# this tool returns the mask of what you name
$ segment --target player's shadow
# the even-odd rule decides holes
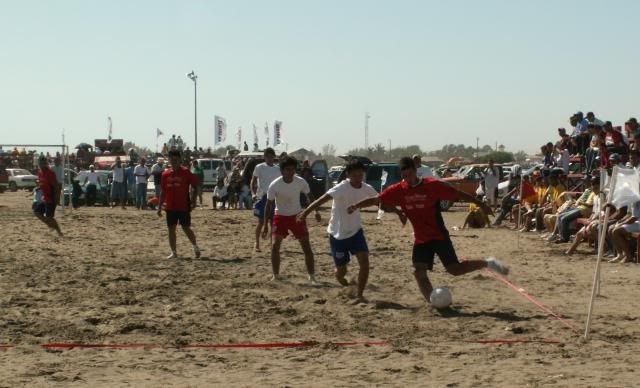
[[[488,311],[467,312],[448,307],[448,308],[435,310],[438,314],[444,318],[473,318],[488,317],[503,321],[512,322],[530,321],[531,319],[544,318],[547,316],[528,316],[526,317],[520,316],[512,312]]]

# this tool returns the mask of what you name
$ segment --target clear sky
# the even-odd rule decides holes
[[[185,75],[193,69],[199,75],[199,146],[213,145],[213,115],[227,118],[230,144],[236,128],[242,125],[246,140],[252,144],[252,123],[262,129],[266,121],[283,120],[283,140],[291,145],[320,149],[324,143],[334,143],[341,152],[364,143],[364,111],[371,111],[370,143],[401,145],[417,144],[429,151],[448,143],[483,144],[503,143],[510,150],[536,151],[540,143],[555,137],[557,127],[569,127],[568,116],[578,110],[595,112],[598,117],[620,123],[632,116],[640,116],[640,1],[473,1],[278,0],[230,1],[64,1],[0,0],[0,143],[59,143],[63,127],[71,144],[106,136],[107,116],[113,117],[114,136],[155,148],[155,129],[180,134],[193,145],[193,84]],[[264,143],[263,131],[259,130],[260,144]]]

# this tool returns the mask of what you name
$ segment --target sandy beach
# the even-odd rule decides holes
[[[66,236],[58,242],[31,214],[26,192],[0,194],[0,218],[3,228],[3,247],[0,254],[0,344],[15,346],[0,350],[0,387],[33,386],[336,386],[533,387],[548,386],[624,387],[637,385],[640,340],[639,301],[635,293],[640,283],[640,267],[634,264],[603,264],[602,296],[597,299],[591,342],[581,341],[595,260],[592,250],[583,246],[573,258],[562,255],[565,246],[549,245],[533,234],[521,235],[518,249],[517,234],[506,228],[453,232],[452,227],[461,225],[465,214],[461,209],[444,215],[459,255],[468,258],[498,257],[511,267],[510,281],[556,312],[567,324],[547,314],[507,285],[484,272],[453,278],[437,263],[431,278],[435,286],[449,286],[455,299],[451,310],[442,314],[424,304],[411,273],[412,231],[387,214],[380,224],[372,211],[362,215],[371,253],[372,271],[366,293],[368,304],[353,304],[354,287],[342,288],[336,284],[325,230],[329,214],[325,208],[322,222],[309,221],[320,287],[307,286],[302,251],[294,240],[283,244],[283,283],[269,283],[270,263],[267,252],[252,252],[253,214],[247,211],[194,210],[192,223],[205,257],[194,261],[184,234],[178,237],[179,260],[167,260],[166,224],[154,212],[87,207],[57,217]],[[192,349],[179,346],[198,344],[270,343],[314,340],[315,346],[279,349]],[[47,350],[39,346],[46,343],[123,344],[151,344],[150,348]],[[482,344],[478,342],[498,339],[555,341],[551,343]],[[384,346],[338,346],[331,343],[345,341],[386,341]],[[350,277],[357,273],[357,264],[351,265]]]

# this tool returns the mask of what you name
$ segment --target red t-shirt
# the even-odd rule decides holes
[[[197,186],[198,182],[198,177],[190,172],[188,168],[182,167],[177,170],[169,169],[164,171],[161,176],[161,185],[162,193],[164,196],[165,210],[170,211],[190,211],[190,186]]]
[[[448,184],[433,178],[424,178],[421,183],[414,187],[412,187],[404,180],[385,189],[379,196],[381,203],[388,206],[400,206],[413,226],[415,243],[422,244],[434,240],[442,240],[448,238],[449,235],[444,223],[439,205],[440,200],[447,200],[454,201],[458,199],[457,190]]]
[[[39,186],[42,193],[42,201],[46,203],[55,203],[56,193],[53,191],[57,183],[57,178],[55,173],[49,168],[43,169],[41,168],[38,173]]]

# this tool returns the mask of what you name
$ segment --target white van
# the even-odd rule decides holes
[[[216,185],[218,177],[217,169],[223,162],[225,165],[226,171],[229,172],[231,171],[231,161],[220,159],[197,159],[199,167],[203,169],[204,175],[204,179],[203,186],[206,188],[212,188]]]

